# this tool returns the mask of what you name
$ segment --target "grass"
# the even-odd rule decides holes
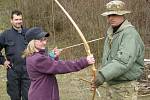
[[[6,86],[6,80],[7,82],[6,75],[6,70],[2,67],[0,67],[0,100],[9,100],[9,96],[7,95]]]

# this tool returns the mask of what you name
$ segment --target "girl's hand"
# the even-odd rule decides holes
[[[60,53],[61,53],[62,49],[58,49],[56,46],[53,50],[54,51],[55,57],[59,57]]]
[[[88,65],[89,64],[94,64],[95,63],[95,59],[94,59],[93,55],[89,55],[91,56],[87,56]]]

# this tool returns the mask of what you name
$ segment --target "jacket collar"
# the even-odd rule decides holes
[[[16,30],[16,29],[12,27],[12,30],[20,34],[25,35],[26,31],[22,26],[21,29],[22,30]]]
[[[128,27],[135,27],[129,22],[127,21],[129,20],[125,20],[118,29],[115,33],[113,33],[113,29],[112,26],[109,27],[107,33],[108,36],[111,40],[113,35],[118,33],[122,31],[124,29]]]

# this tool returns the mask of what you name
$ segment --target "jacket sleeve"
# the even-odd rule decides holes
[[[5,60],[4,56],[2,54],[2,50],[4,47],[5,42],[4,39],[5,41],[3,33],[0,33],[0,64],[2,64],[3,65]]]
[[[86,58],[81,58],[80,60],[72,61],[59,61],[53,60],[50,58],[44,55],[42,55],[42,56],[38,58],[36,62],[37,62],[35,66],[33,67],[37,68],[35,69],[42,73],[55,74],[62,74],[66,73],[75,72],[80,70],[88,66],[88,62],[87,62]]]
[[[136,33],[134,32],[136,31],[131,31],[126,33],[124,34],[126,34],[123,38],[121,43],[119,47],[119,50],[117,51],[117,55],[115,55],[115,56],[111,62],[105,65],[104,66],[100,71],[104,76],[105,77],[105,81],[108,81],[114,78],[118,78],[117,77],[124,74],[132,67],[136,60],[137,59],[140,48],[140,44],[138,42],[137,35],[136,37],[137,34],[132,34],[132,32]]]

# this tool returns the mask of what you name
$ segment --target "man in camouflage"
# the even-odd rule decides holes
[[[137,100],[137,90],[138,92],[137,84],[136,80],[140,78],[141,74],[143,73],[144,65],[144,45],[142,40],[139,34],[136,30],[134,26],[126,19],[124,15],[128,13],[130,13],[130,11],[126,10],[125,3],[119,0],[113,0],[106,4],[107,11],[102,14],[103,16],[107,16],[107,19],[110,25],[110,26],[107,31],[106,38],[104,44],[104,49],[102,61],[102,64],[98,71],[96,75],[96,79],[94,82],[94,86],[99,87],[101,96],[101,100]]]

